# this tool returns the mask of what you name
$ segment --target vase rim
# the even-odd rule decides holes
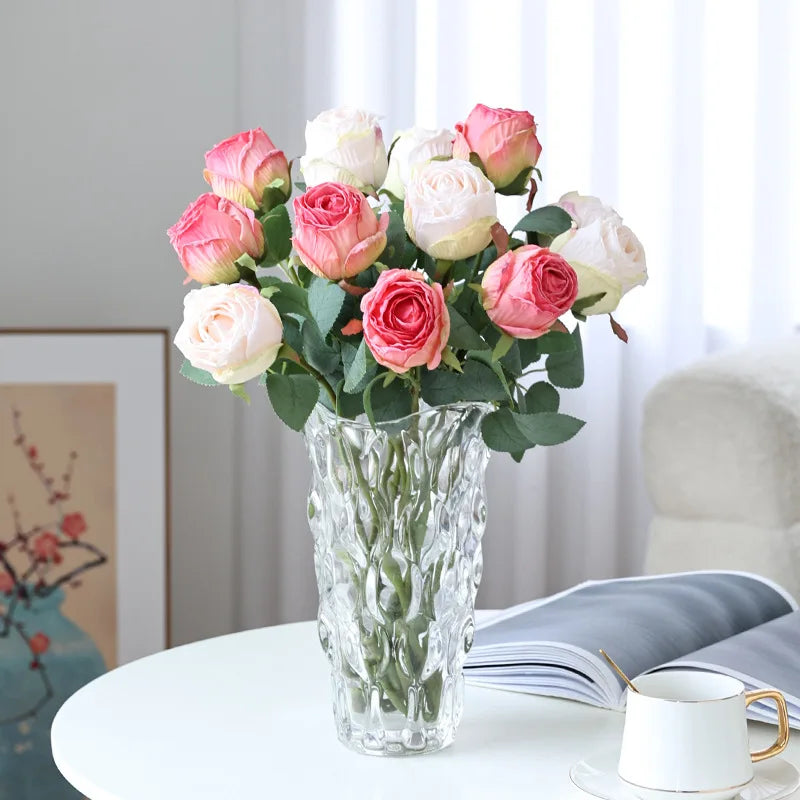
[[[362,415],[355,419],[339,416],[319,402],[314,409],[327,423],[343,423],[352,427],[371,430],[375,429],[380,430],[385,426],[396,426],[408,420],[419,419],[435,413],[441,413],[450,410],[455,411],[473,409],[484,409],[487,414],[496,407],[491,403],[483,401],[460,401],[452,403],[432,406],[426,405],[418,411],[408,415],[390,420],[378,421],[374,426]]]

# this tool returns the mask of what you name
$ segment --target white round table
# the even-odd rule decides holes
[[[315,798],[359,800],[426,800],[430,798],[535,798],[553,800],[587,797],[570,783],[569,768],[576,761],[619,741],[624,715],[577,703],[467,686],[464,716],[453,745],[440,753],[402,758],[379,758],[354,754],[338,742],[333,724],[328,666],[317,640],[315,624],[308,622],[244,632],[176,648],[121,667],[86,686],[64,704],[52,725],[52,744],[55,761],[65,777],[91,800],[227,800],[235,798]],[[752,725],[753,744],[762,747],[774,739],[774,727]],[[800,765],[800,742],[792,742],[784,757]]]

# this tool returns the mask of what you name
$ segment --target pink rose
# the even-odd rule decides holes
[[[319,276],[334,280],[352,277],[366,269],[376,261],[386,246],[386,232],[389,222],[389,214],[384,212],[378,220],[365,196],[358,190],[346,184],[328,182],[318,184],[294,200],[295,224],[293,243],[296,251],[307,268]]]
[[[9,594],[13,591],[15,584],[13,577],[6,571],[0,571],[0,593]]]
[[[203,174],[205,179],[211,186],[214,193],[254,210],[268,200],[263,194],[272,182],[283,182],[273,187],[279,190],[286,200],[291,192],[291,182],[288,162],[283,151],[278,150],[261,127],[232,136],[216,145],[205,154],[206,168]]]
[[[453,157],[468,160],[472,151],[480,157],[489,178],[499,191],[512,185],[514,193],[521,193],[532,169],[536,164],[541,152],[541,146],[536,136],[537,127],[532,115],[525,111],[516,111],[509,109],[494,109],[478,103],[463,123],[455,124],[456,133],[453,149]]]
[[[483,296],[483,305],[491,321],[507,334],[520,339],[532,339],[547,333],[554,322],[571,307],[577,296],[578,282],[575,271],[563,257],[546,249],[531,244],[508,252],[490,265],[487,269],[482,280]]]
[[[403,373],[413,367],[427,364],[429,369],[435,369],[439,364],[450,333],[450,321],[441,285],[427,283],[423,273],[402,269],[389,269],[381,273],[375,285],[361,300],[364,339],[377,362],[397,373]]]
[[[234,262],[245,253],[256,259],[262,256],[264,248],[263,231],[252,210],[212,193],[204,193],[187,208],[177,223],[168,230],[169,239],[188,275],[187,282],[192,279],[204,284],[231,283],[239,280],[239,270]]]
[[[74,512],[64,515],[61,525],[62,532],[69,538],[73,540],[77,540],[79,536],[87,530],[87,524],[82,513],[78,512]]]
[[[43,532],[33,540],[32,549],[37,560],[41,562],[53,562],[57,564],[63,560],[62,556],[59,550],[59,541],[56,535],[51,532]]]

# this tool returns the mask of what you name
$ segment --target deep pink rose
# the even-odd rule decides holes
[[[62,532],[69,538],[73,540],[77,540],[81,534],[87,530],[87,524],[82,513],[78,512],[72,512],[64,515],[61,525]]]
[[[205,179],[211,186],[214,193],[254,210],[261,206],[265,189],[273,182],[282,181],[281,185],[273,187],[280,190],[284,198],[288,198],[291,192],[289,165],[283,151],[278,150],[261,127],[232,136],[216,145],[205,154],[206,168],[203,174]]]
[[[187,208],[177,223],[168,230],[168,236],[188,276],[186,283],[192,279],[204,284],[232,283],[239,280],[239,271],[234,261],[246,253],[255,259],[262,257],[264,246],[263,231],[252,210],[212,193],[204,193]]]
[[[490,265],[485,272],[482,283],[483,293],[483,305],[491,321],[507,334],[520,339],[532,339],[547,333],[554,322],[571,307],[577,296],[578,282],[575,271],[563,257],[546,249],[531,244],[508,252]]]
[[[385,248],[389,214],[384,212],[379,219],[362,193],[351,186],[339,183],[327,182],[318,184],[294,200],[295,224],[293,243],[296,251],[307,268],[318,275],[336,281],[354,276],[373,264]]]
[[[456,134],[453,149],[453,157],[468,160],[471,152],[475,152],[480,158],[490,179],[497,189],[504,189],[517,179],[520,174],[535,167],[541,152],[541,146],[536,136],[537,127],[532,115],[526,111],[517,111],[509,109],[495,109],[478,103],[463,123],[455,125]],[[519,187],[521,193],[525,187]]]
[[[427,364],[429,369],[435,369],[441,361],[441,354],[449,337],[450,321],[441,286],[437,283],[429,284],[422,273],[403,269],[390,269],[381,273],[375,285],[360,301],[363,314],[363,332],[366,343],[377,362],[397,373],[403,373],[413,367]]]
[[[53,532],[43,532],[33,540],[32,547],[36,559],[41,562],[48,562],[61,563],[62,559],[58,537]]]

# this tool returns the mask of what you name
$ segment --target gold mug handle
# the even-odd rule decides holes
[[[776,690],[764,690],[748,692],[745,695],[746,707],[756,701],[764,699],[773,699],[776,703],[778,714],[778,737],[772,745],[764,749],[751,753],[751,760],[755,763],[780,754],[787,747],[789,740],[789,723],[787,707],[784,696]]]

